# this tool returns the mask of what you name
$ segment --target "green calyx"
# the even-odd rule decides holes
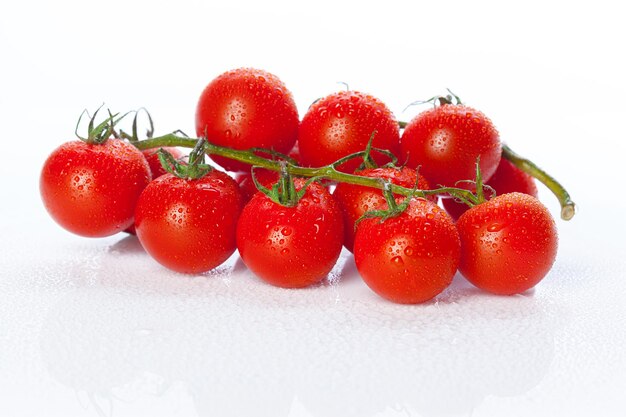
[[[419,193],[417,181],[410,195],[404,198],[404,200],[399,204],[396,202],[395,197],[391,190],[391,183],[386,180],[381,180],[383,185],[382,190],[383,195],[387,203],[388,208],[384,210],[374,210],[364,213],[355,223],[355,228],[362,220],[373,218],[379,218],[381,223],[390,218],[396,217],[402,214],[408,207],[412,199]]]
[[[179,178],[186,179],[198,179],[203,177],[214,169],[213,167],[205,163],[205,155],[207,143],[206,139],[200,138],[197,142],[194,148],[189,155],[187,164],[182,163],[174,158],[170,153],[161,148],[157,152],[161,164],[167,172]]]
[[[112,114],[108,109],[109,117],[97,125],[94,124],[98,113],[102,107],[101,105],[94,113],[92,117],[85,109],[81,114],[76,125],[75,134],[78,138],[88,144],[102,144],[112,136],[115,136],[115,127],[117,123],[125,117],[129,113],[126,113],[118,117],[119,113]],[[86,138],[78,134],[78,129],[82,120],[83,115],[91,116],[90,117],[90,121],[88,125]]]
[[[135,112],[131,129],[131,135],[121,130],[120,131],[118,136],[123,139],[127,139],[130,143],[135,143],[139,141],[138,132],[138,118],[139,114],[143,111],[146,115],[148,119],[149,127],[146,131],[146,139],[152,138],[154,133],[154,125],[153,120],[150,114],[146,108],[142,107]]]
[[[295,207],[304,196],[309,185],[323,177],[315,177],[309,178],[299,190],[296,189],[294,179],[289,172],[287,168],[288,163],[284,161],[280,161],[281,167],[279,180],[270,189],[264,186],[258,181],[254,172],[259,167],[253,166],[251,170],[251,176],[254,183],[258,190],[265,194],[267,197],[275,203],[287,207]]]
[[[405,110],[412,106],[425,104],[429,103],[436,107],[446,105],[461,105],[463,104],[459,96],[455,94],[447,87],[448,95],[436,95],[426,100],[420,100],[413,102],[406,106],[404,110]],[[406,122],[399,122],[400,128],[406,127]]]

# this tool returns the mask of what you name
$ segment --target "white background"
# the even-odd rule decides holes
[[[15,416],[206,416],[360,416],[621,415],[626,405],[625,298],[626,293],[624,168],[626,96],[623,14],[615,2],[400,2],[234,2],[219,5],[206,1],[146,2],[102,1],[4,2],[0,5],[0,129],[3,146],[0,182],[0,415]],[[302,291],[279,290],[258,282],[234,256],[227,265],[206,276],[191,278],[168,272],[147,257],[134,238],[82,239],[63,231],[48,218],[38,196],[38,173],[48,152],[73,137],[74,124],[83,108],[94,109],[104,102],[116,112],[148,107],[160,133],[178,129],[193,132],[195,102],[205,85],[223,71],[242,66],[263,68],[278,75],[292,91],[302,115],[312,100],[342,88],[339,81],[383,99],[402,121],[410,119],[419,109],[403,110],[408,103],[444,92],[446,86],[491,117],[506,142],[550,171],[567,186],[580,208],[573,222],[559,222],[560,250],[554,269],[535,290],[518,297],[494,297],[478,292],[458,276],[452,286],[432,303],[410,307],[393,305],[374,296],[359,280],[351,257],[344,254],[326,285]],[[542,189],[541,198],[556,216],[559,205]]]

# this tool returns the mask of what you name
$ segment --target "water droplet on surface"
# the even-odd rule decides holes
[[[401,256],[396,256],[392,258],[391,261],[393,264],[399,266],[404,264],[404,262]]]

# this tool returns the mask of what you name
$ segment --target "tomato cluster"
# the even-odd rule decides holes
[[[447,96],[434,99],[434,107],[419,114],[401,130],[393,113],[378,98],[356,91],[337,92],[315,102],[300,121],[292,95],[279,78],[264,71],[246,68],[229,71],[214,79],[202,92],[196,109],[196,132],[201,139],[186,161],[178,148],[144,149],[140,142],[123,140],[116,132],[114,116],[95,128],[91,120],[88,138],[63,144],[48,157],[41,172],[40,187],[42,198],[49,213],[61,226],[76,234],[93,237],[108,236],[124,230],[135,233],[148,254],[165,267],[186,274],[203,273],[219,266],[237,250],[244,263],[261,279],[273,285],[290,288],[308,287],[323,280],[337,261],[343,246],[353,253],[359,274],[374,292],[396,303],[420,303],[433,298],[450,284],[457,270],[477,287],[496,294],[517,294],[532,288],[548,273],[556,257],[557,235],[555,223],[547,209],[536,198],[537,190],[532,177],[502,156],[502,146],[495,126],[483,113]],[[233,176],[204,163],[204,153]],[[297,178],[298,172],[304,177],[323,174],[325,181]],[[251,172],[249,162],[268,161]],[[259,159],[259,148],[265,149],[264,159]]]

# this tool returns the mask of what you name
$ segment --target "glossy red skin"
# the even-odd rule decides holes
[[[395,117],[383,102],[372,96],[355,91],[342,91],[330,95],[314,103],[305,114],[300,127],[298,142],[302,164],[306,166],[318,167],[327,165],[345,156],[365,149],[373,131],[377,132],[373,141],[373,146],[379,148],[388,150],[397,155],[399,149],[399,128]],[[353,173],[363,161],[359,159],[355,159],[341,166],[340,171]],[[379,165],[389,162],[388,158],[373,151],[372,156]]]
[[[196,111],[196,132],[198,136],[205,136],[212,143],[237,149],[245,149],[256,147],[271,149],[286,154],[293,146],[298,135],[299,117],[295,103],[290,92],[277,77],[265,71],[248,68],[241,68],[224,73],[211,81],[201,94]],[[219,165],[230,171],[247,171],[248,165],[215,155],[210,157]]]
[[[366,211],[379,210],[387,206],[381,190],[345,183],[340,183],[336,186],[333,196],[341,208],[344,221],[344,245],[349,251],[353,251],[355,231],[355,223]],[[428,182],[420,175],[417,181],[416,170],[405,167],[400,169],[394,168],[383,168],[367,169],[354,173],[360,176],[385,179],[396,185],[412,189],[418,181],[418,188],[423,189],[430,189]],[[434,197],[430,200],[436,202],[437,198]]]
[[[501,144],[497,130],[492,123],[483,113],[467,106],[450,104],[439,106],[421,113],[411,120],[404,130],[401,141],[401,150],[400,159],[408,158],[407,166],[414,168],[420,166],[420,171],[433,186],[437,185],[454,186],[458,180],[474,180],[476,159],[480,155],[480,164],[483,180],[488,181],[495,171],[501,158]]]
[[[141,151],[147,162],[148,162],[152,178],[155,179],[167,173],[167,172],[163,167],[159,159],[157,152],[158,152],[158,148],[154,149],[147,149]],[[175,159],[179,159],[183,157],[183,153],[177,148],[173,147],[164,147],[163,149],[171,154]],[[130,226],[123,231],[133,235],[137,235],[136,234],[134,223]]]
[[[538,190],[533,177],[518,168],[505,158],[502,157],[496,171],[487,183],[491,187],[496,191],[497,195],[518,192],[530,195],[537,198],[538,194]],[[444,207],[453,219],[457,220],[463,214],[470,208],[466,204],[457,202],[451,198],[443,198],[442,201]],[[486,197],[490,198],[491,194],[487,192]]]
[[[419,198],[412,200],[407,210],[397,217],[390,218],[381,223],[379,219],[366,219],[360,223],[355,236],[354,253],[357,269],[368,286],[380,296],[396,303],[413,304],[425,302],[443,291],[451,283],[459,262],[460,254],[460,242],[458,233],[453,221],[444,210],[428,200]]]
[[[118,233],[133,224],[135,207],[140,194],[151,180],[149,166],[142,154],[133,146],[118,139],[110,139],[101,144],[88,144],[82,141],[67,142],[52,152],[45,162],[40,177],[40,190],[44,205],[54,220],[68,231],[86,237],[104,237]]]
[[[135,224],[137,235],[143,247],[155,260],[167,268],[181,273],[196,274],[208,271],[220,265],[230,257],[236,248],[236,225],[243,203],[239,189],[235,181],[223,172],[214,170],[202,178],[193,180],[177,178],[171,174],[166,174],[152,181],[141,195],[137,205]]]
[[[533,287],[544,278],[553,265],[557,253],[558,239],[555,222],[546,208],[534,197],[520,193],[502,194],[469,210],[460,217],[457,223],[462,245],[462,252],[459,270],[475,286],[491,293],[505,295],[521,293]]]
[[[310,286],[323,280],[335,264],[341,251],[343,239],[343,223],[339,207],[327,190],[317,183],[312,183],[308,187],[305,195],[295,207],[284,207],[273,202],[262,193],[255,194],[242,212],[237,229],[237,246],[242,259],[247,266],[251,270],[261,279],[273,285],[288,288],[298,288]],[[304,181],[296,178],[296,188],[302,187]]]

